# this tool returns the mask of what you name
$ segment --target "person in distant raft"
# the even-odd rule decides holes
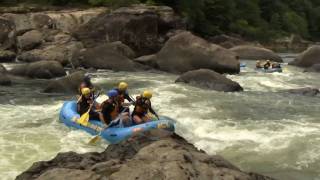
[[[134,101],[129,95],[128,90],[127,92],[128,86],[129,85],[125,82],[121,82],[117,85],[119,86],[113,90],[116,90],[118,93],[119,97],[118,101],[119,99],[119,108],[120,112],[124,110],[125,108],[125,112],[129,112],[129,108],[128,108],[124,106],[128,106],[131,105]],[[125,103],[125,100],[129,101],[129,103]]]
[[[263,66],[264,69],[269,69],[271,65],[271,64],[270,60],[267,60],[265,64]]]
[[[107,96],[108,94],[109,99],[102,103],[102,109],[100,115],[100,120],[103,122],[107,125],[111,124],[110,123],[118,118],[124,122],[122,123],[127,123],[129,119],[128,113],[122,113],[119,108],[120,108],[119,103],[119,95],[117,91],[113,89],[113,90],[108,91]]]
[[[141,124],[149,121],[152,119],[148,114],[148,112],[152,113],[154,115],[159,119],[159,117],[156,113],[152,108],[150,99],[152,98],[152,93],[149,91],[144,91],[142,95],[136,97],[136,101],[134,110],[132,114],[133,124]]]
[[[259,60],[257,61],[256,62],[256,68],[264,68],[262,66],[262,62]]]
[[[89,88],[91,91],[92,96],[94,96],[94,87],[89,76],[85,76],[79,87],[79,93],[81,96],[81,89],[85,88]]]
[[[77,103],[77,110],[80,115],[82,115],[88,111],[91,105],[92,106],[94,102],[94,101],[92,93],[90,89],[88,88],[82,88],[81,90],[81,94],[80,98]],[[89,113],[90,119],[99,119],[99,114],[93,110],[93,108],[92,107]]]

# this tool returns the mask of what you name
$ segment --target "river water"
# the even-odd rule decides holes
[[[160,114],[168,116],[177,121],[177,133],[181,135],[208,153],[221,155],[245,171],[253,171],[284,180],[313,180],[320,179],[320,96],[313,97],[294,95],[282,92],[283,90],[309,86],[320,87],[320,74],[308,73],[303,73],[301,69],[289,66],[285,66],[285,72],[268,74],[254,72],[254,62],[246,61],[248,67],[243,69],[239,75],[227,75],[233,80],[238,82],[244,88],[244,92],[236,93],[227,93],[204,90],[182,84],[175,84],[176,75],[163,73],[147,72],[128,73],[122,72],[101,71],[92,74],[94,83],[106,89],[113,87],[120,81],[125,81],[129,82],[131,94],[136,94],[148,88],[154,92],[153,105]],[[81,131],[72,131],[59,122],[58,114],[64,100],[68,100],[75,97],[70,96],[42,94],[41,91],[48,81],[34,80],[30,81],[16,80],[12,87],[0,87],[0,113],[1,117],[0,130],[0,179],[12,179],[35,162],[41,160],[49,160],[59,152],[74,151],[81,153],[92,151],[102,151],[108,144],[103,142],[96,146],[86,145],[91,136]],[[290,61],[294,55],[290,54],[282,54],[286,62]]]

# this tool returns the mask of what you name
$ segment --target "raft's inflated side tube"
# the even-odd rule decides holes
[[[282,68],[271,68],[267,69],[261,68],[256,68],[256,71],[261,72],[269,73],[278,72],[282,72]]]
[[[134,135],[152,130],[153,129],[163,129],[174,132],[175,128],[174,121],[168,119],[164,117],[160,117],[160,120],[155,121],[151,121],[143,124],[127,127],[119,128],[115,127],[111,127],[106,129],[103,128],[103,124],[98,120],[90,120],[88,126],[82,126],[76,122],[80,116],[77,112],[77,105],[75,101],[66,101],[63,106],[60,112],[60,119],[66,126],[74,128],[83,130],[93,135],[97,135],[101,131],[101,136],[111,144],[115,144],[127,139]]]

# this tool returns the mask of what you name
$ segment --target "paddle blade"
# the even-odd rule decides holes
[[[89,121],[89,112],[84,113],[78,120],[78,123],[84,126],[87,126]]]
[[[94,137],[87,143],[93,145],[94,145],[102,138],[98,135]]]

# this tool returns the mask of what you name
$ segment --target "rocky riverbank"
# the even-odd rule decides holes
[[[90,180],[117,179],[117,180],[134,179],[174,179],[178,180],[193,179],[199,179],[203,180],[207,179],[228,180],[226,179],[249,180],[272,180],[272,178],[251,172],[244,172],[220,156],[216,155],[208,155],[203,151],[196,148],[181,137],[175,134],[164,136],[156,140],[145,137],[140,137],[134,140],[115,145],[109,145],[103,153],[92,153],[78,154],[73,152],[59,153],[56,157],[49,161],[36,162],[27,170],[18,176],[15,180],[28,180],[32,179],[43,180],[56,180],[67,179]]]

